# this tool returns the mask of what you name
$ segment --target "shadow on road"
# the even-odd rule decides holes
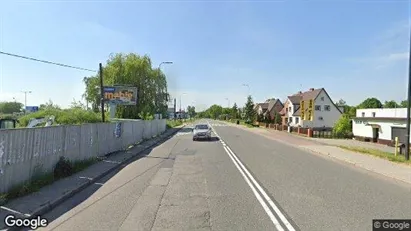
[[[163,139],[156,144],[149,148],[143,151],[133,158],[125,163],[122,164],[121,167],[113,171],[92,185],[89,186],[65,201],[58,205],[54,207],[55,208],[42,216],[42,217],[46,218],[50,223],[69,211],[86,200],[91,196],[103,185],[118,173],[124,168],[136,161],[142,158],[154,158],[163,159],[159,164],[152,167],[148,169],[142,173],[134,177],[129,181],[124,184],[126,184],[144,174],[148,171],[160,165],[165,161],[170,160],[175,160],[171,157],[167,158],[148,156],[154,148],[161,145],[173,137],[173,135],[163,138]],[[176,128],[169,128],[174,130],[173,134],[179,129]],[[188,130],[183,128],[179,132],[186,130]],[[28,229],[21,229],[24,230],[30,230]]]
[[[210,140],[204,139],[200,139],[194,141],[196,142],[216,142],[220,140],[218,137],[211,137],[211,139]]]

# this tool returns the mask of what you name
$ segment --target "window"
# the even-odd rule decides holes
[[[318,117],[319,120],[323,120],[323,117]]]
[[[321,97],[321,101],[324,101],[324,97]]]
[[[325,105],[324,107],[325,111],[330,111],[331,108],[330,105]]]
[[[289,112],[293,111],[292,110],[290,106],[289,108]]]
[[[375,117],[376,116],[376,112],[372,112],[372,117]]]
[[[362,117],[365,117],[365,112],[362,112]]]
[[[298,124],[299,122],[299,118],[297,116],[295,119],[295,123]]]
[[[288,120],[289,123],[292,123],[292,117],[289,117]]]
[[[286,108],[286,113],[288,113],[288,108]]]
[[[315,111],[321,111],[321,105],[315,105]]]

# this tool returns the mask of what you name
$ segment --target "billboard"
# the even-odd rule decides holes
[[[136,105],[137,103],[137,88],[135,87],[123,86],[106,86],[103,88],[104,96],[104,101],[111,104],[122,105]]]
[[[25,109],[26,112],[37,112],[39,109],[39,107],[37,106],[26,106]]]
[[[300,100],[300,114],[301,120],[305,120],[305,107],[303,99],[301,102]]]

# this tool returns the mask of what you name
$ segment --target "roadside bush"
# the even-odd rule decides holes
[[[74,173],[72,163],[64,157],[60,157],[60,158],[56,165],[54,169],[54,177],[57,179],[68,177]]]
[[[55,116],[55,123],[60,125],[73,124],[75,125],[87,123],[96,123],[101,122],[101,114],[91,111],[84,110],[79,108],[65,109],[59,109],[51,108],[49,109],[41,110],[37,112],[29,114],[19,118],[19,127],[26,127],[31,119],[36,118],[40,118],[50,116]]]
[[[182,121],[180,120],[167,120],[166,123],[167,129],[177,127],[175,126],[179,126],[182,125]]]
[[[337,136],[346,137],[350,135],[352,135],[352,127],[351,120],[348,115],[342,115],[339,120],[335,123],[333,130],[333,133]]]

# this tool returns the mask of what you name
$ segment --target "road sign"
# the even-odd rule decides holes
[[[36,112],[40,109],[39,108],[38,106],[26,106],[25,109],[25,111],[30,112]]]

